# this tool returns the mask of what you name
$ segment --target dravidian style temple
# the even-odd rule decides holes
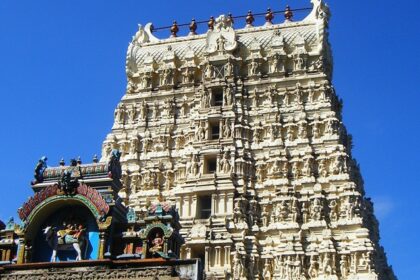
[[[63,161],[56,167],[48,167],[46,157],[41,158],[36,166],[32,187],[34,194],[18,210],[22,225],[11,220],[0,224],[0,279],[14,280],[31,279],[241,279],[396,279],[379,242],[378,222],[373,213],[373,203],[365,196],[364,185],[357,162],[352,156],[352,140],[342,122],[342,104],[332,85],[332,55],[328,37],[329,8],[320,0],[312,0],[313,8],[300,20],[294,20],[294,11],[288,7],[282,13],[281,23],[273,23],[280,13],[269,10],[263,14],[248,14],[242,17],[225,16],[211,17],[207,24],[208,30],[203,34],[196,34],[198,21],[193,20],[189,25],[189,35],[177,36],[181,26],[174,22],[170,28],[171,36],[165,40],[154,37],[152,24],[140,26],[128,48],[126,60],[127,90],[115,111],[115,123],[103,143],[101,159],[96,158],[88,165],[75,158],[68,165]],[[265,17],[265,24],[256,27],[255,20],[259,16]]]

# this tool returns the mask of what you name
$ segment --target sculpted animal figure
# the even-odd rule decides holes
[[[76,261],[82,260],[82,253],[81,249],[85,242],[84,229],[80,228],[76,230],[72,229],[67,229],[58,231],[54,228],[48,225],[43,231],[49,246],[53,249],[51,258],[51,262],[57,262],[57,251],[62,250],[68,250],[69,247],[74,249],[77,254]]]

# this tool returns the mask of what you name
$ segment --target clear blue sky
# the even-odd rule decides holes
[[[85,162],[90,161],[93,155],[100,153],[102,141],[112,127],[114,109],[125,91],[125,54],[128,43],[136,31],[138,23],[154,22],[155,26],[170,25],[173,19],[188,23],[191,18],[204,19],[224,13],[245,14],[249,8],[256,12],[263,12],[269,6],[276,10],[283,9],[286,4],[296,7],[309,7],[309,0],[269,1],[224,1],[220,0],[202,1],[183,0],[173,1],[102,1],[0,0],[0,110],[2,159],[0,163],[0,218],[4,220],[11,216],[32,192],[29,184],[36,161],[43,155],[48,155],[50,165],[56,165],[62,156],[67,159],[80,155]],[[367,195],[373,198],[376,214],[380,222],[382,242],[399,279],[418,279],[420,274],[419,207],[419,150],[418,140],[420,135],[418,86],[420,58],[418,50],[420,44],[419,1],[347,1],[329,0],[332,14],[330,37],[334,53],[334,83],[338,93],[344,99],[344,122],[354,137],[354,155],[361,164]],[[244,24],[238,20],[236,26]]]

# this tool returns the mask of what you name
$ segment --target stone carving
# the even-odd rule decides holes
[[[189,237],[193,239],[205,239],[206,237],[206,226],[202,224],[197,224],[192,227]]]
[[[216,20],[214,25],[214,29],[210,29],[207,34],[206,43],[206,49],[207,53],[213,53],[217,51],[222,53],[226,51],[230,52],[236,49],[237,46],[236,35],[232,25],[232,21],[230,21],[228,17],[224,15],[220,15]]]
[[[219,171],[223,173],[230,173],[232,168],[232,166],[230,162],[231,154],[230,156],[230,151],[225,151],[224,154],[223,152],[219,161]]]

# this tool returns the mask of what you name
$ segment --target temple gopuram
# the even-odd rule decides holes
[[[313,8],[292,10],[288,5],[285,10],[253,14],[250,10],[246,16],[221,15],[205,21],[206,33],[197,35],[199,21],[167,27],[171,37],[162,39],[156,37],[156,30],[151,23],[139,27],[128,47],[126,62],[127,89],[115,111],[114,123],[102,146],[102,156],[85,165],[80,158],[51,167],[43,156],[36,165],[32,183],[33,195],[17,210],[21,222],[0,222],[0,280],[111,279],[223,279],[336,280],[341,279],[392,280],[397,279],[387,261],[384,250],[379,241],[378,222],[373,213],[373,202],[365,196],[364,185],[358,165],[352,155],[352,141],[342,121],[342,104],[332,84],[332,53],[328,38],[330,10],[322,0],[311,0]],[[188,35],[177,35],[183,26],[189,26]],[[264,19],[264,24],[256,25],[258,18]],[[296,14],[307,13],[297,20]]]

